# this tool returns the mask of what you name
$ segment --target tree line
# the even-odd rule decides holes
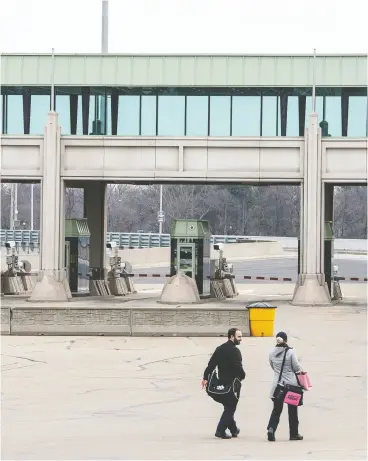
[[[294,185],[241,185],[173,185],[165,184],[163,188],[163,209],[165,216],[163,231],[169,234],[172,218],[192,218],[209,220],[212,234],[229,235],[277,236],[298,237],[300,222],[300,186]],[[108,186],[107,198],[108,214],[108,230],[112,232],[158,232],[158,220],[160,185],[141,186],[126,184]],[[336,238],[367,238],[367,188],[363,186],[337,186],[334,195],[334,232]],[[18,228],[30,230],[31,220],[31,184],[18,184]],[[65,215],[68,217],[83,218],[83,189],[68,188],[66,192],[65,203]],[[10,229],[10,184],[1,184],[1,229]],[[34,229],[40,229],[40,186],[34,185]]]

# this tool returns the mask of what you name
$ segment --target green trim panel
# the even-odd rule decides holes
[[[111,54],[107,55],[95,54],[84,55],[68,54],[55,55],[55,70],[54,81],[55,85],[86,86],[226,86],[307,87],[313,84],[313,57],[304,55],[287,56],[253,55],[242,56],[234,55],[227,56],[219,55],[119,55]],[[316,86],[338,87],[355,86],[367,86],[368,78],[368,62],[367,55],[328,55],[316,57],[316,65],[315,80]],[[1,82],[3,86],[44,86],[51,85],[52,56],[48,54],[29,55],[3,54],[1,58]]]
[[[73,219],[65,219],[65,236],[66,238],[77,237],[90,237],[90,233],[87,221],[87,219],[75,219],[71,218]]]

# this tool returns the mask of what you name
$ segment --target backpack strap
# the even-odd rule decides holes
[[[286,346],[283,359],[281,368],[278,381],[278,385],[280,383],[282,378],[282,374],[284,369],[285,362],[287,353],[290,348]]]

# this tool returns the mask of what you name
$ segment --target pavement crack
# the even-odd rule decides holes
[[[42,363],[47,364],[47,362],[39,360],[33,359],[27,357],[19,356],[8,355],[8,357],[16,358],[24,360],[26,360],[37,363]],[[0,354],[3,355],[5,354]]]
[[[195,346],[199,346],[198,345],[194,339],[190,337],[186,337],[186,339],[187,339],[191,342],[195,344]]]
[[[142,371],[146,370],[149,365],[161,363],[169,363],[170,361],[171,360],[183,358],[200,357],[198,356],[208,355],[206,354],[193,354],[191,355],[187,355],[175,356],[162,359],[154,361],[143,363],[145,364],[137,365],[141,372]]]

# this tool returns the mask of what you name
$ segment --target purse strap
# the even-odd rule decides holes
[[[283,359],[281,368],[278,381],[278,385],[281,382],[282,376],[283,371],[285,363],[287,353],[290,348],[288,347],[286,347]]]

